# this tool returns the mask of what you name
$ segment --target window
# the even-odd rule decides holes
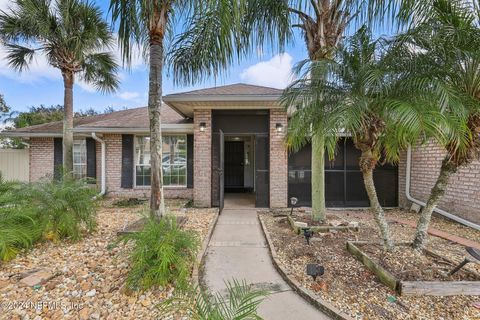
[[[148,186],[151,184],[150,180],[151,176],[150,163],[150,137],[136,137],[135,156],[136,162],[135,171],[136,169],[135,180],[135,184],[138,186]]]
[[[162,160],[163,182],[165,186],[186,186],[187,166],[186,135],[177,135],[175,136],[163,136],[163,153]],[[145,136],[136,136],[135,155],[135,182],[136,186],[150,186],[151,182],[150,177],[151,173],[150,162],[150,138]]]
[[[73,146],[73,173],[75,178],[77,179],[81,179],[86,177],[86,171],[87,167],[86,160],[87,157],[86,152],[86,140],[75,140]]]

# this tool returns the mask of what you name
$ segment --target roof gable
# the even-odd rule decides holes
[[[282,90],[269,87],[260,86],[241,83],[236,83],[238,84],[233,84],[191,91],[167,95],[166,98],[176,96],[185,95],[206,96],[210,96],[214,95],[217,96],[240,95],[280,95],[282,92]]]

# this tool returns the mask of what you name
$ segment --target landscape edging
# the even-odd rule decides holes
[[[341,320],[353,320],[353,318],[348,315],[337,308],[327,301],[322,299],[318,297],[310,290],[304,287],[295,279],[281,266],[275,249],[273,243],[267,230],[260,214],[257,214],[263,233],[267,241],[270,256],[272,260],[273,264],[275,268],[286,282],[290,285],[291,288],[312,305],[321,311],[334,319]]]
[[[219,210],[217,210],[214,218],[211,222],[206,236],[202,243],[201,249],[198,253],[196,258],[195,265],[192,272],[192,281],[195,287],[196,286],[200,285],[200,277],[202,273],[204,261],[209,242],[213,234],[213,231],[218,221],[219,215]]]

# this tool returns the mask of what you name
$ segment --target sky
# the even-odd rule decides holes
[[[297,34],[292,44],[286,47],[283,53],[269,52],[254,55],[234,65],[218,79],[210,79],[193,87],[174,86],[172,78],[165,74],[164,79],[163,91],[164,95],[189,90],[242,82],[250,84],[281,88],[285,88],[293,78],[291,71],[293,66],[298,62],[306,58],[306,51],[304,42],[301,35]],[[31,106],[63,104],[63,85],[60,71],[49,66],[44,57],[38,55],[28,70],[19,73],[8,66],[5,48],[0,45],[0,94],[3,94],[7,103],[14,111],[25,111]],[[92,108],[100,112],[109,107],[116,109],[139,107],[147,105],[148,95],[148,69],[145,62],[141,56],[137,54],[129,70],[122,69],[119,74],[121,83],[116,93],[104,94],[95,91],[93,87],[81,82],[77,81],[74,87],[74,111],[85,110]],[[107,17],[109,0],[99,0],[95,2],[104,12]],[[5,10],[11,4],[12,0],[0,0],[0,9]],[[120,63],[120,53],[119,49],[112,50]]]

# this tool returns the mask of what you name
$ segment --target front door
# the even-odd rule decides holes
[[[218,172],[219,178],[219,209],[220,213],[221,213],[224,207],[224,164],[225,160],[224,153],[224,148],[225,144],[224,139],[224,135],[222,130],[219,130],[219,165]]]
[[[225,189],[232,192],[243,191],[244,187],[244,141],[225,141],[224,158],[224,179]]]

